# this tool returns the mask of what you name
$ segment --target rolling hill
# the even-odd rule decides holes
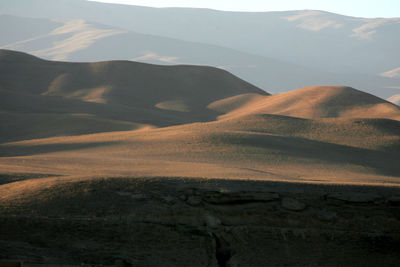
[[[295,117],[312,119],[325,118],[384,118],[396,120],[400,120],[399,107],[389,102],[372,95],[360,91],[352,88],[340,86],[312,86],[285,93],[278,94],[273,96],[256,96],[249,98],[249,95],[242,96],[247,99],[240,101],[241,105],[232,110],[222,117],[242,116],[252,114],[275,114]],[[228,99],[224,99],[211,104],[209,107],[218,111],[223,111],[226,106],[230,106],[238,102],[238,95]]]
[[[264,91],[220,69],[200,66],[161,66],[125,61],[116,61],[92,63],[67,63],[46,61],[26,54],[5,50],[0,50],[0,88],[1,102],[0,109],[3,113],[2,138],[10,138],[23,137],[22,133],[33,127],[39,131],[32,131],[33,136],[38,136],[37,133],[47,136],[54,131],[44,125],[61,126],[55,132],[59,134],[84,133],[86,128],[87,133],[98,132],[97,128],[108,130],[103,124],[107,124],[112,128],[120,130],[132,127],[136,129],[135,123],[162,126],[215,119],[218,113],[208,109],[207,105],[211,102],[231,96],[246,93],[254,93],[266,95]],[[89,120],[95,126],[82,128],[74,126],[70,129],[68,121],[85,123]],[[29,115],[32,122],[38,121],[48,121],[39,127],[35,124],[26,123]],[[32,114],[37,114],[38,118],[32,119]],[[24,131],[12,131],[23,127]]]
[[[362,265],[385,266],[398,266],[399,217],[400,141],[400,107],[372,95],[346,86],[312,86],[281,94],[271,95],[221,69],[202,66],[162,66],[126,61],[110,61],[90,63],[76,63],[49,61],[16,51],[0,50],[0,259],[0,265],[15,260],[24,261],[24,265],[54,265],[177,266],[219,266],[242,265],[261,266],[304,265],[353,266],[355,260]]]
[[[71,63],[47,61],[25,54],[6,50],[0,52],[2,132],[1,154],[5,169],[19,169],[28,172],[37,172],[31,161],[40,166],[59,166],[51,169],[53,174],[74,176],[79,175],[128,175],[218,177],[286,180],[315,181],[319,180],[331,183],[371,183],[383,180],[395,184],[399,171],[396,163],[400,137],[399,125],[400,108],[382,99],[352,88],[336,86],[308,87],[276,95],[269,95],[262,90],[220,69],[195,66],[161,66],[125,61],[115,61],[92,63]],[[194,175],[192,169],[199,169]],[[23,157],[23,167],[19,162]]]

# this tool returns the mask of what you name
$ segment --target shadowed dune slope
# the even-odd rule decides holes
[[[27,54],[6,50],[0,50],[0,110],[3,115],[1,136],[3,141],[37,137],[50,137],[52,132],[56,135],[65,135],[91,133],[101,131],[132,129],[130,123],[135,123],[159,126],[164,126],[201,121],[214,120],[220,113],[207,108],[208,104],[220,99],[241,94],[252,93],[263,95],[268,95],[264,91],[246,82],[223,70],[210,67],[182,65],[178,66],[162,66],[126,61],[112,61],[93,63],[73,63],[46,61]],[[69,126],[76,122],[79,114],[85,114],[85,121],[91,121],[88,125],[97,125],[101,122],[109,126],[93,127],[84,127],[85,131],[81,130],[71,130]],[[50,123],[55,117],[57,113],[64,123],[60,123],[58,129],[54,129],[54,123]],[[15,113],[12,120],[5,118],[9,112]],[[22,115],[30,112],[30,120],[24,119]],[[44,120],[44,114],[50,114],[48,121]],[[24,127],[24,131],[13,131]],[[41,121],[41,125],[34,124],[34,122]],[[128,124],[121,124],[122,120]]]
[[[245,116],[229,118],[216,122],[208,123],[219,129],[224,129],[228,131],[265,134],[301,138],[335,144],[376,150],[391,151],[395,151],[400,149],[400,122],[395,120],[372,118],[361,118],[357,119],[339,118],[308,119],[291,117],[287,116],[270,114],[254,114]]]
[[[64,136],[68,136],[103,132],[118,131],[125,131],[139,129],[146,127],[146,125],[142,124],[123,121],[112,120],[100,118],[89,114],[54,114],[32,113],[26,114],[6,112],[0,112],[0,119],[1,123],[0,128],[0,137],[3,142],[7,141],[25,139],[31,139],[47,137]]]
[[[176,66],[162,66],[126,61],[112,61],[93,63],[70,63],[45,61],[22,53],[5,50],[0,50],[0,70],[2,74],[1,82],[4,89],[35,94],[67,97],[89,102],[122,104],[128,106],[134,105],[152,108],[160,102],[179,100],[186,102],[194,110],[202,109],[213,101],[235,95],[249,93],[267,94],[262,90],[242,80],[223,70],[210,67],[182,65]]]
[[[150,125],[164,126],[173,124],[190,122],[194,120],[189,114],[182,116],[177,112],[165,110],[144,108],[110,104],[105,104],[85,102],[75,99],[71,99],[55,96],[50,96],[34,95],[26,93],[8,91],[0,89],[0,115],[1,119],[0,132],[0,138],[2,142],[17,140],[48,137],[55,136],[63,136],[85,134],[89,134],[97,132],[103,132],[127,130],[134,129],[138,126]]]
[[[228,113],[220,118],[227,118],[238,117],[253,114],[276,114],[309,119],[326,118],[382,118],[400,120],[400,108],[394,104],[370,94],[349,87],[339,86],[312,86],[285,93],[269,96],[251,95],[236,96],[209,104],[209,108],[222,112]]]

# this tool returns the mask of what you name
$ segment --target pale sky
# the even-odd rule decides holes
[[[266,0],[95,0],[101,2],[117,3],[156,7],[187,7],[208,8],[220,10],[239,11],[271,11],[294,10],[312,9],[321,10],[347,15],[359,17],[400,17],[400,0],[272,0],[274,1]]]

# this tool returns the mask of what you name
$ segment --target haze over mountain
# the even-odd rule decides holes
[[[135,33],[81,20],[52,20],[25,18],[3,15],[0,19],[0,25],[4,25],[2,29],[2,39],[0,44],[4,48],[28,52],[46,59],[76,61],[96,61],[120,59],[126,59],[150,63],[167,64],[189,64],[210,65],[228,70],[234,74],[257,85],[265,90],[273,92],[281,92],[312,84],[346,84],[363,89],[374,94],[384,97],[391,96],[399,90],[387,88],[397,86],[397,78],[360,74],[338,74],[304,67],[273,59],[240,52],[236,50],[210,45],[189,42],[168,38]],[[30,25],[29,29],[24,25]],[[11,27],[13,31],[9,31]]]
[[[398,67],[399,57],[397,50],[400,40],[398,36],[394,34],[399,28],[399,18],[387,19],[373,19],[355,18],[319,11],[258,12],[228,12],[203,9],[168,8],[153,8],[92,2],[81,0],[67,0],[61,1],[39,0],[32,1],[22,0],[4,2],[0,7],[2,13],[32,17],[71,18],[83,19],[137,32],[175,38],[185,40],[219,45],[261,55],[279,58],[292,62],[338,72],[356,72],[380,73]],[[22,6],[26,8],[17,8]]]
[[[85,61],[119,59],[132,59],[155,63],[176,64],[176,63],[209,65],[224,68],[270,92],[281,92],[304,86],[326,84],[346,85],[362,89],[384,98],[398,94],[400,79],[394,74],[400,60],[397,48],[400,42],[396,33],[399,29],[399,19],[366,19],[349,17],[318,11],[266,12],[262,13],[234,12],[226,12],[203,9],[165,8],[151,8],[72,0],[59,1],[39,0],[32,1],[18,0],[0,4],[0,13],[20,16],[59,19],[81,19],[85,21],[75,21],[51,34],[28,40],[30,35],[21,39],[22,43],[17,43],[10,38],[10,42],[3,44],[3,48],[25,51],[51,59],[78,61]],[[57,42],[50,47],[46,41]],[[268,77],[265,73],[272,73]]]

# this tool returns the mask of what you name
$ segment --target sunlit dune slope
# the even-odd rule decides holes
[[[220,118],[225,118],[236,117],[253,114],[276,114],[296,117],[313,119],[320,118],[382,118],[400,120],[400,108],[389,102],[372,95],[349,87],[337,86],[314,86],[303,88],[286,93],[279,94],[271,96],[236,96],[212,103],[209,107],[215,110],[229,112]],[[234,106],[241,102],[238,108],[229,109],[228,106]]]

